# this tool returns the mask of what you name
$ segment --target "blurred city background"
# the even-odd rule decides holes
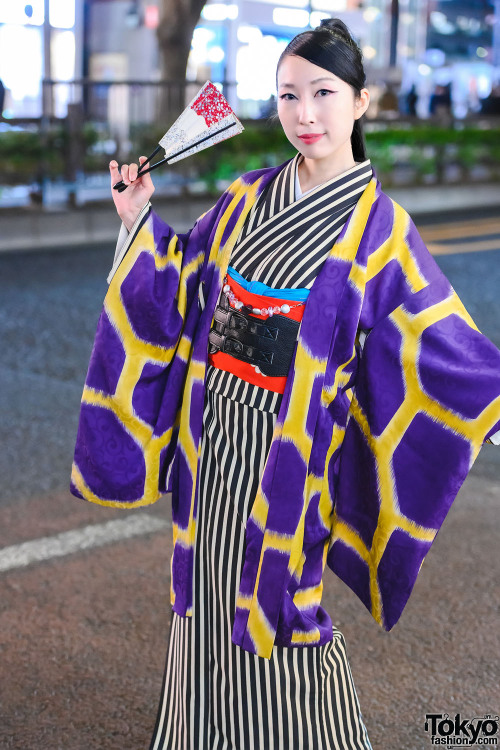
[[[3,115],[0,125],[0,207],[68,201],[75,205],[107,195],[107,163],[112,156],[123,162],[149,152],[198,87],[209,78],[221,89],[249,130],[245,140],[236,139],[157,175],[157,186],[166,194],[219,189],[237,174],[252,167],[282,162],[291,152],[279,128],[268,123],[275,108],[275,67],[281,51],[298,31],[318,24],[323,17],[338,16],[346,22],[363,50],[372,101],[365,120],[370,156],[385,185],[500,181],[500,0],[238,0],[222,2],[195,0],[70,0],[3,0],[0,4],[0,109]]]
[[[0,750],[138,750],[149,746],[160,692],[169,623],[169,566],[172,543],[169,497],[148,508],[125,512],[85,503],[69,495],[68,486],[83,384],[120,223],[111,201],[108,166],[111,157],[125,163],[150,152],[198,87],[209,78],[220,87],[245,125],[245,133],[155,173],[154,209],[178,231],[186,231],[228,183],[242,171],[283,162],[293,154],[275,119],[275,65],[281,51],[296,33],[328,16],[343,18],[363,49],[372,101],[365,122],[368,154],[384,189],[411,213],[423,238],[481,330],[500,347],[500,0],[238,0],[204,3],[197,0],[0,0]],[[417,585],[398,625],[387,635],[348,589],[327,570],[324,577],[323,603],[346,638],[355,683],[374,750],[426,750],[432,746],[425,728],[426,713],[460,714],[463,719],[499,714],[500,538],[500,448],[487,445],[481,451],[421,571]]]

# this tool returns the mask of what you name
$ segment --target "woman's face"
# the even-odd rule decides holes
[[[283,58],[278,71],[278,115],[285,134],[294,147],[307,159],[320,160],[328,160],[340,165],[344,164],[351,165],[353,161],[350,139],[354,123],[367,109],[369,102],[369,92],[364,88],[358,98],[351,86],[328,71],[298,56],[288,55]]]

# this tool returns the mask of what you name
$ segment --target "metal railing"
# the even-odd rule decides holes
[[[64,82],[51,80],[43,81],[42,94],[46,101],[49,114],[58,118],[65,117],[68,113],[68,106],[80,105],[84,118],[98,122],[122,122],[128,125],[159,123],[167,118],[173,119],[195,94],[205,81],[187,81],[183,82],[142,80],[102,80],[81,79]],[[233,82],[224,81],[215,83],[220,86],[226,98],[233,100],[237,84]]]

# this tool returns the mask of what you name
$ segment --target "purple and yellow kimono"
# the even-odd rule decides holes
[[[321,606],[323,572],[326,564],[352,589],[382,626],[389,630],[399,619],[429,548],[484,441],[500,430],[500,352],[477,328],[425,246],[408,214],[386,195],[374,175],[354,208],[310,289],[269,453],[246,529],[245,555],[232,633],[233,643],[269,659],[273,645],[308,647],[332,640],[332,619]],[[282,167],[250,172],[236,181],[186,235],[178,235],[152,211],[134,231],[132,243],[112,279],[101,313],[83,395],[71,485],[73,494],[100,504],[129,508],[155,502],[163,492],[172,491],[174,549],[171,562],[171,603],[178,615],[191,617],[193,561],[197,514],[198,477],[209,331],[231,253],[251,207]],[[204,290],[205,307],[199,301],[200,285]]]

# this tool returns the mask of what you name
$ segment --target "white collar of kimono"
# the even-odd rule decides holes
[[[298,167],[301,157],[296,159],[295,170],[295,200],[296,200],[327,184],[333,184],[335,181],[345,177],[350,173],[362,167],[364,167],[370,164],[370,159],[367,159],[363,162],[357,162],[354,166],[342,173],[336,176],[329,181],[320,184],[304,192],[301,189],[298,171]]]

